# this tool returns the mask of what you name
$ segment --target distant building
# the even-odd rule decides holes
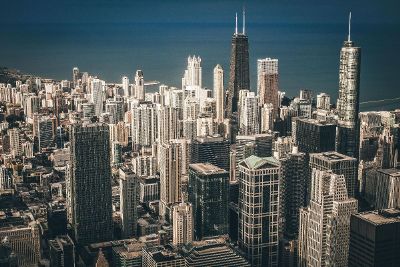
[[[75,247],[73,242],[69,236],[67,235],[62,235],[64,236],[59,236],[54,239],[49,240],[50,265],[53,267],[75,266]]]
[[[173,227],[173,245],[181,245],[191,243],[193,240],[193,209],[190,203],[181,202],[181,203],[174,205],[172,209]]]
[[[362,266],[397,266],[400,261],[400,255],[399,251],[400,245],[400,209],[383,209],[385,210],[370,211],[352,215],[351,218],[350,237],[349,258],[348,267]]]
[[[137,208],[138,204],[137,202],[138,196],[138,178],[136,174],[127,166],[123,166],[119,168],[120,205],[122,225],[122,234],[123,238],[130,238],[137,235],[137,229],[136,229],[138,214]]]
[[[216,119],[217,123],[223,123],[224,119],[224,106],[225,108],[224,101],[224,72],[221,66],[218,64],[214,69],[214,97],[216,101]]]
[[[175,248],[169,245],[164,246],[158,246],[148,247],[143,249],[143,258],[142,267],[166,267],[170,266],[179,267],[185,267],[185,261],[182,255],[177,252]]]
[[[257,92],[260,98],[260,105],[268,104],[272,104],[273,108],[273,119],[278,115],[278,110],[280,106],[278,93],[279,87],[279,78],[278,63],[278,59],[264,58],[266,59],[257,59],[257,65],[258,69],[257,70],[258,81],[257,88]]]
[[[185,259],[186,267],[200,267],[207,266],[222,267],[226,266],[235,267],[250,267],[250,264],[242,257],[238,251],[232,248],[228,245],[223,237],[216,237],[199,241],[195,241],[181,248],[181,252]]]
[[[310,153],[317,153],[330,151],[334,151],[335,147],[336,125],[332,123],[305,118],[296,118],[292,123],[292,135],[294,139],[295,144],[299,147],[299,152]]]
[[[379,169],[376,173],[376,186],[373,190],[376,192],[375,203],[375,208],[377,209],[400,208],[400,169]]]

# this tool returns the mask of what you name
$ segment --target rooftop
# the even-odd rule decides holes
[[[346,155],[338,153],[339,152],[333,151],[329,151],[331,152],[316,153],[312,153],[311,152],[310,157],[319,158],[323,160],[330,161],[337,161],[348,160],[352,160],[356,161],[356,159]]]
[[[244,165],[246,165],[248,168],[253,169],[260,169],[261,167],[265,168],[272,167],[279,167],[280,165],[279,161],[273,157],[260,157],[253,155],[244,160],[239,164]]]
[[[375,225],[389,224],[394,223],[400,223],[400,210],[398,209],[384,209],[386,210],[382,210],[370,211],[366,212],[355,215],[356,216],[371,223]]]
[[[227,171],[212,164],[208,163],[198,163],[194,164],[190,164],[189,167],[194,170],[198,172],[206,175],[209,174],[224,173],[228,173]]]

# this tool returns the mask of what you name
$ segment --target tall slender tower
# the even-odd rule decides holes
[[[339,82],[339,97],[337,102],[338,116],[339,116],[336,140],[336,150],[341,153],[349,156],[356,157],[358,156],[359,138],[359,125],[358,121],[359,105],[360,66],[361,60],[361,47],[356,47],[350,37],[351,21],[351,12],[349,18],[349,28],[348,39],[344,43],[340,55]]]
[[[135,76],[135,93],[134,97],[140,100],[144,100],[145,96],[144,81],[143,71],[141,70],[137,70]]]
[[[243,11],[243,29],[242,33],[238,33],[237,17],[236,13],[236,23],[235,32],[232,38],[231,54],[230,65],[230,70],[229,85],[226,97],[227,98],[226,103],[226,118],[232,118],[233,113],[238,112],[239,91],[243,89],[250,90],[249,65],[249,52],[248,37],[245,32],[245,11]]]
[[[216,101],[216,119],[217,123],[223,123],[224,119],[224,72],[221,66],[218,64],[214,69],[214,97]]]

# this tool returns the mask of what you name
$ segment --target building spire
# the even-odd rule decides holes
[[[348,29],[348,42],[352,41],[351,40],[351,10],[349,14]]]
[[[243,29],[242,32],[244,36],[245,34],[245,6],[243,6]]]
[[[237,14],[236,12],[235,23],[235,33],[237,36],[238,32],[238,19]]]

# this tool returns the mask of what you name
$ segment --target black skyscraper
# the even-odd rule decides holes
[[[238,109],[239,91],[243,89],[250,90],[249,65],[249,51],[248,38],[245,32],[245,14],[243,11],[243,29],[242,33],[238,33],[237,22],[237,14],[236,17],[236,25],[235,32],[232,38],[232,44],[230,64],[230,69],[229,86],[227,91],[226,102],[226,117],[232,119],[232,124],[235,125],[237,114]],[[236,132],[234,125],[231,133],[235,137]]]

